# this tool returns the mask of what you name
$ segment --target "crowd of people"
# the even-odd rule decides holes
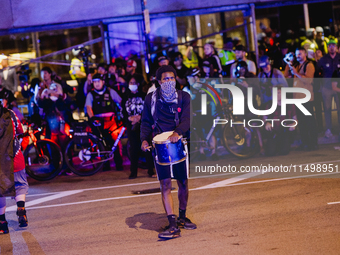
[[[340,75],[340,57],[337,39],[330,34],[327,28],[316,27],[315,29],[301,30],[297,36],[290,30],[280,37],[271,32],[261,32],[258,36],[259,62],[257,64],[254,57],[239,41],[228,37],[223,49],[216,49],[213,40],[203,46],[204,56],[199,55],[199,48],[196,43],[190,44],[185,52],[171,51],[164,55],[164,50],[154,58],[154,63],[150,63],[150,73],[142,75],[141,59],[134,55],[128,59],[116,58],[112,64],[101,63],[94,67],[85,63],[81,50],[73,50],[75,56],[71,64],[70,77],[78,82],[77,92],[64,81],[49,67],[42,68],[41,77],[32,79],[29,89],[21,89],[21,93],[29,99],[29,114],[31,119],[41,125],[41,119],[46,121],[46,137],[54,140],[64,148],[68,135],[66,126],[74,121],[72,114],[77,108],[85,113],[89,120],[99,117],[105,118],[105,127],[116,128],[108,114],[112,112],[121,116],[127,130],[132,155],[138,155],[140,146],[139,131],[145,96],[155,91],[159,85],[155,71],[162,66],[172,66],[176,71],[176,89],[188,92],[194,102],[195,96],[192,92],[200,88],[200,83],[230,83],[242,89],[246,95],[248,87],[254,87],[256,107],[263,109],[270,107],[272,100],[272,87],[298,87],[308,89],[312,96],[305,106],[314,115],[306,116],[298,109],[292,108],[290,113],[299,123],[298,128],[301,138],[300,150],[314,150],[318,148],[317,141],[318,133],[323,132],[326,138],[331,138],[336,131],[332,127],[332,102],[333,98],[339,110],[338,83],[336,78]],[[21,114],[16,107],[16,98],[19,92],[17,78],[13,69],[8,68],[8,60],[3,58],[0,76],[0,97],[4,106],[12,108],[21,119]],[[264,130],[259,130],[261,153],[269,155],[261,138],[268,139],[266,133],[274,131],[267,123]],[[116,170],[122,170],[122,146],[115,154]],[[218,159],[216,148],[219,138],[211,135],[212,159]],[[137,163],[132,158],[130,179],[137,177]],[[214,115],[218,109],[211,104],[210,115]],[[148,167],[149,176],[153,176],[152,163]],[[119,128],[110,134],[116,140]],[[267,140],[267,147],[272,147],[272,137]],[[293,98],[300,98],[304,95],[295,93]],[[202,159],[205,151],[201,149]],[[340,110],[338,114],[340,122]],[[247,119],[254,116],[246,116]]]
[[[21,83],[21,95],[29,99],[29,118],[38,125],[46,122],[46,137],[54,140],[64,149],[69,136],[67,126],[74,122],[72,112],[78,109],[84,112],[91,127],[99,126],[108,131],[106,139],[115,141],[125,125],[130,146],[130,178],[135,179],[138,174],[138,161],[140,153],[144,150],[149,176],[154,178],[155,168],[161,187],[163,205],[168,217],[169,225],[158,237],[163,238],[174,238],[181,235],[178,226],[194,230],[197,226],[186,217],[186,211],[188,199],[188,160],[164,166],[157,161],[150,151],[150,146],[154,137],[165,132],[174,131],[168,138],[170,142],[176,143],[183,137],[190,137],[190,117],[194,111],[199,111],[202,103],[198,93],[221,94],[225,100],[218,106],[213,95],[207,102],[207,117],[200,118],[200,127],[205,134],[209,132],[209,124],[224,105],[233,101],[231,95],[220,89],[214,89],[214,85],[227,83],[238,87],[247,98],[250,90],[254,109],[266,110],[270,108],[274,100],[278,107],[269,115],[259,117],[249,109],[249,104],[245,104],[244,119],[249,120],[255,118],[282,120],[289,119],[292,123],[285,126],[275,125],[271,122],[265,122],[265,127],[256,129],[262,154],[269,156],[285,155],[290,152],[293,134],[298,129],[301,142],[298,149],[307,151],[318,150],[318,132],[324,132],[324,138],[332,138],[332,99],[336,102],[339,124],[340,120],[339,98],[340,58],[337,39],[330,36],[326,37],[326,29],[318,27],[307,31],[300,30],[299,37],[294,37],[292,31],[288,31],[285,40],[279,40],[272,34],[260,34],[258,44],[260,56],[257,64],[240,41],[228,38],[223,49],[216,50],[213,43],[206,43],[203,48],[205,56],[201,57],[195,44],[191,44],[183,54],[176,51],[158,55],[150,66],[149,77],[141,72],[141,61],[136,57],[115,59],[114,63],[106,64],[102,63],[90,68],[79,51],[74,51],[75,57],[72,61],[69,74],[78,83],[77,94],[73,95],[75,90],[64,81],[48,66],[41,68],[41,77],[32,79],[29,87],[27,83]],[[4,58],[0,75],[0,116],[2,120],[0,130],[13,145],[1,148],[12,151],[6,152],[14,155],[10,169],[4,175],[14,174],[15,185],[11,182],[4,194],[9,193],[15,189],[18,209],[17,213],[20,226],[27,227],[27,219],[24,204],[28,186],[24,168],[23,156],[20,152],[20,143],[15,134],[23,132],[19,121],[23,118],[17,108],[16,99],[19,93],[17,78],[13,70],[8,68],[8,61]],[[290,104],[285,110],[286,116],[281,115],[281,99],[282,89],[291,87],[306,89],[311,94],[303,109]],[[176,220],[171,193],[171,177],[178,180],[179,216]],[[208,142],[212,160],[218,160],[217,147],[221,137],[214,133]],[[0,232],[9,233],[5,215],[5,203],[3,198],[0,202]],[[121,143],[114,153],[114,158],[116,170],[123,170],[122,149]],[[293,93],[288,97],[296,99],[305,99],[305,93]],[[204,160],[206,156],[205,149],[201,147],[199,160]],[[250,143],[246,134],[245,150],[249,149]],[[12,158],[0,157],[3,165]],[[324,113],[325,125],[324,131],[322,108]],[[109,170],[111,165],[106,165],[104,169]],[[304,109],[311,113],[306,115]],[[9,124],[15,128],[8,128]]]

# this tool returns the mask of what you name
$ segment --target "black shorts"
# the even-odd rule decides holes
[[[188,179],[189,175],[188,171],[187,162],[188,159],[185,160],[185,161],[172,165],[172,171],[170,165],[166,166],[160,165],[155,162],[155,166],[157,174],[158,180],[161,180],[170,178],[178,180],[184,180]]]

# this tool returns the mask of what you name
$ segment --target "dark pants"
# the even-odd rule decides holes
[[[132,128],[128,127],[128,137],[130,145],[130,152],[129,150],[130,156],[130,161],[131,163],[130,167],[131,175],[133,175],[137,176],[138,166],[139,157],[142,153],[141,148],[140,132],[140,128],[130,129]],[[153,163],[153,159],[151,151],[148,151],[144,153],[148,170],[148,175],[153,175],[154,173],[153,167],[154,167]]]
[[[265,149],[265,155],[268,156],[274,156],[277,154],[281,155],[285,155],[289,154],[290,150],[291,142],[291,131],[289,131],[289,128],[283,127],[276,131],[271,131],[267,132],[266,137],[267,135],[267,143]]]
[[[296,112],[298,121],[298,126],[300,133],[302,144],[303,145],[313,149],[316,145],[317,147],[317,142],[318,134],[316,121],[315,121],[313,109],[314,103],[310,101],[302,105],[312,114],[311,116],[307,116],[302,113],[298,108],[296,108]]]
[[[323,130],[323,123],[322,110],[322,106],[323,102],[322,93],[320,92],[315,92],[314,95],[314,103],[315,115],[317,124],[318,132],[322,132]]]

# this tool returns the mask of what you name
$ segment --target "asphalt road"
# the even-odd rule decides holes
[[[127,165],[123,172],[111,171],[98,173],[92,177],[60,176],[49,182],[39,182],[29,178],[30,190],[26,204],[29,226],[24,229],[19,229],[15,213],[15,204],[13,200],[7,199],[8,208],[7,217],[11,234],[0,236],[1,254],[159,254],[340,254],[340,203],[331,203],[340,201],[340,169],[336,169],[340,164],[340,151],[334,149],[334,144],[320,145],[320,150],[312,152],[291,152],[288,156],[267,157],[259,156],[245,160],[239,160],[227,155],[216,162],[196,162],[191,163],[190,195],[187,216],[199,226],[196,230],[183,230],[180,238],[166,241],[159,240],[157,236],[161,227],[167,224],[159,193],[146,193],[159,187],[157,179],[147,177],[147,170],[140,170],[138,179],[128,180],[129,171]],[[197,167],[217,165],[222,166],[234,166],[238,172],[200,173],[196,171]],[[290,167],[290,172],[265,172],[264,167],[269,165]],[[258,165],[259,172],[240,172],[241,167]],[[174,181],[174,189],[173,193],[176,208],[178,208],[177,195],[177,186]]]

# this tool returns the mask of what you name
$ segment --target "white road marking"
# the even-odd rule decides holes
[[[100,202],[113,200],[117,200],[131,198],[145,197],[149,196],[160,195],[160,191],[156,193],[144,194],[136,195],[122,196],[118,197],[114,197],[99,199],[84,201],[75,202],[59,204],[43,206],[41,206],[29,207],[25,209],[41,209],[48,208],[65,206],[72,205],[83,204],[96,202]],[[240,183],[234,183],[237,181],[236,179],[227,185],[223,186],[223,187],[232,186],[236,186],[254,184],[267,182],[278,181],[294,179],[303,178],[307,178],[316,176],[320,176],[336,174],[340,174],[340,173],[323,173],[319,174],[305,175],[290,177],[274,179],[262,180],[250,182]],[[190,190],[188,191],[203,190],[202,186],[197,188],[188,189]],[[171,192],[174,193],[179,192],[176,190]],[[246,178],[239,178],[239,180],[243,180]],[[212,187],[208,187],[204,189],[210,189]],[[78,191],[82,191],[84,190],[80,190]]]
[[[302,178],[308,178],[318,176],[331,175],[336,174],[340,174],[340,173],[322,173],[320,174],[304,175],[291,177],[279,178],[275,179],[271,179],[255,181],[239,183],[232,183],[222,186],[216,186],[215,188],[221,187],[238,186],[252,184],[262,183],[276,181],[288,180]],[[209,189],[211,187],[207,187],[208,185],[202,187],[191,189],[189,190],[200,190],[204,187],[206,187],[205,189]]]
[[[339,204],[340,204],[340,201],[336,202],[331,202],[327,203],[328,205]]]
[[[237,177],[232,178],[217,182],[198,188],[196,189],[206,189],[222,187],[228,186],[230,184],[244,180],[249,178],[254,177],[258,175],[262,175],[263,174],[263,169],[261,169],[254,172],[252,172],[241,175]],[[324,164],[332,162],[340,162],[340,160],[336,160],[332,161],[328,161],[311,163],[301,164],[293,164],[296,165],[302,166],[306,165],[310,165],[315,164],[313,165],[320,164]],[[267,169],[264,173],[271,173],[274,171],[267,171]],[[318,174],[313,174],[313,176],[316,176],[320,174]]]
[[[151,184],[158,184],[159,187],[159,181],[154,181],[152,182],[133,183],[127,184],[110,186],[100,187],[93,188],[81,189],[83,191],[87,191],[98,190],[116,188],[127,187],[144,185]],[[232,175],[236,174],[234,173],[225,173],[223,174],[219,174],[211,176],[212,175],[202,176],[198,176],[190,178],[191,179],[196,179],[210,177],[214,177],[212,178],[218,177]],[[25,197],[33,197],[49,195],[58,194],[62,191],[58,191],[56,192],[43,193],[35,194],[29,194]],[[7,198],[10,199],[10,197]],[[174,179],[173,181],[175,181]]]
[[[57,194],[41,198],[27,202],[25,204],[26,209],[27,209],[31,206],[42,203],[60,198],[71,195],[83,192],[83,190],[74,190],[72,191],[68,191],[60,192]],[[6,207],[6,212],[15,211],[17,210],[17,206],[15,205],[14,205],[7,208]]]
[[[83,191],[99,190],[106,189],[117,188],[135,186],[151,184],[159,184],[159,181],[153,181],[151,182],[134,183],[119,185],[109,186],[92,188],[84,189],[80,189]],[[208,177],[213,178],[220,177],[238,174],[236,173],[220,173],[222,174],[218,174],[210,175],[212,174],[203,175],[192,177],[190,177],[190,180],[193,179],[207,178]],[[55,194],[59,194],[61,191],[57,192],[53,192],[37,194],[30,194],[26,197],[42,196]],[[340,162],[340,160],[332,160],[334,161],[317,162],[313,163],[297,164],[295,165],[299,165],[318,164],[324,164],[334,162]],[[230,178],[233,179],[231,183],[235,183],[237,178],[241,178],[242,174],[241,176],[235,177],[234,178],[236,179]],[[252,177],[253,176],[249,176],[248,178]],[[228,181],[229,179],[228,180],[224,180],[224,181]]]
[[[111,186],[99,187],[93,188],[81,189],[81,191],[85,191],[100,190],[105,189],[118,188],[125,187],[136,186],[148,184],[155,184],[155,183],[159,184],[159,181],[155,181],[151,182],[137,183],[127,184]],[[52,192],[48,193],[34,194],[27,195],[27,197],[40,196],[55,194],[59,194],[61,191],[57,192]],[[72,191],[74,190],[69,190]]]
[[[252,172],[254,173],[248,173],[241,175],[237,177],[235,177],[221,181],[217,182],[207,185],[194,189],[196,190],[205,189],[209,189],[214,188],[223,187],[233,183],[242,181],[249,178],[254,177],[261,174],[261,171],[260,173],[256,172]]]
[[[130,198],[142,197],[155,195],[159,195],[160,193],[159,191],[158,193],[142,194],[138,195],[124,196],[119,197],[115,197],[100,199],[93,200],[83,201],[68,203],[52,205],[44,206],[40,206],[25,208],[28,209],[38,209],[47,208],[64,206],[71,205],[83,204],[97,202],[107,201],[112,200],[116,200]],[[176,192],[178,191],[174,191],[172,192]]]

